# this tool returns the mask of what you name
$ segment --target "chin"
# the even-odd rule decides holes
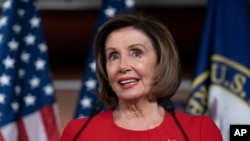
[[[123,97],[121,97],[119,98],[123,101],[129,102],[129,101],[133,102],[134,101],[135,102],[143,98],[142,97],[140,94],[140,96],[138,95],[127,95]]]

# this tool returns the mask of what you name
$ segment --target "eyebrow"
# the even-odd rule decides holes
[[[114,51],[112,50],[117,50],[113,47],[108,47],[110,48],[105,48],[105,52],[110,51],[108,50]]]
[[[128,48],[132,48],[138,46],[143,47],[146,51],[146,47],[142,44],[138,43],[134,44],[133,44],[128,47]],[[116,48],[114,47],[107,47],[109,48],[105,48],[105,52],[107,52],[109,50],[116,50]]]
[[[130,46],[128,47],[131,48],[136,46],[140,46],[146,49],[144,45],[142,44],[136,43],[138,44],[133,44]]]

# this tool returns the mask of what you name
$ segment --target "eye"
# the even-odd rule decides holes
[[[117,59],[118,58],[118,54],[115,52],[113,52],[109,54],[108,59],[111,61],[113,61]]]
[[[137,49],[133,49],[132,52],[133,57],[140,57],[142,55],[142,51]]]

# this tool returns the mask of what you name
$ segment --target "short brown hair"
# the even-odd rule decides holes
[[[173,38],[171,34],[167,28],[161,23],[152,16],[146,15],[144,13],[136,11],[130,12],[132,11],[119,14],[112,18],[103,25],[99,30],[96,36],[94,47],[95,52],[96,68],[97,77],[99,82],[100,93],[99,95],[102,100],[111,107],[116,107],[118,104],[118,98],[113,90],[109,84],[108,79],[106,68],[105,47],[105,43],[107,38],[110,33],[119,29],[126,27],[133,27],[140,30],[146,34],[150,38],[154,48],[155,48],[157,57],[157,64],[155,70],[154,78],[151,91],[152,96],[156,98],[158,102],[166,98],[173,96],[180,84],[181,78],[181,68],[177,49]]]

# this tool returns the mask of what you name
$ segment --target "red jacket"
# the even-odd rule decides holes
[[[184,141],[184,137],[173,118],[170,114],[166,112],[164,120],[160,125],[152,129],[141,131],[135,131],[121,128],[116,125],[113,118],[112,111],[108,110],[97,115],[91,120],[87,126],[82,132],[78,138],[78,141]],[[216,125],[209,117],[205,116],[191,116],[181,112],[176,112],[176,115],[182,127],[186,133],[190,141],[223,141],[220,131]],[[65,128],[61,137],[60,141],[71,141],[79,130],[82,127],[86,120],[86,117],[81,119],[73,120],[69,122]]]

